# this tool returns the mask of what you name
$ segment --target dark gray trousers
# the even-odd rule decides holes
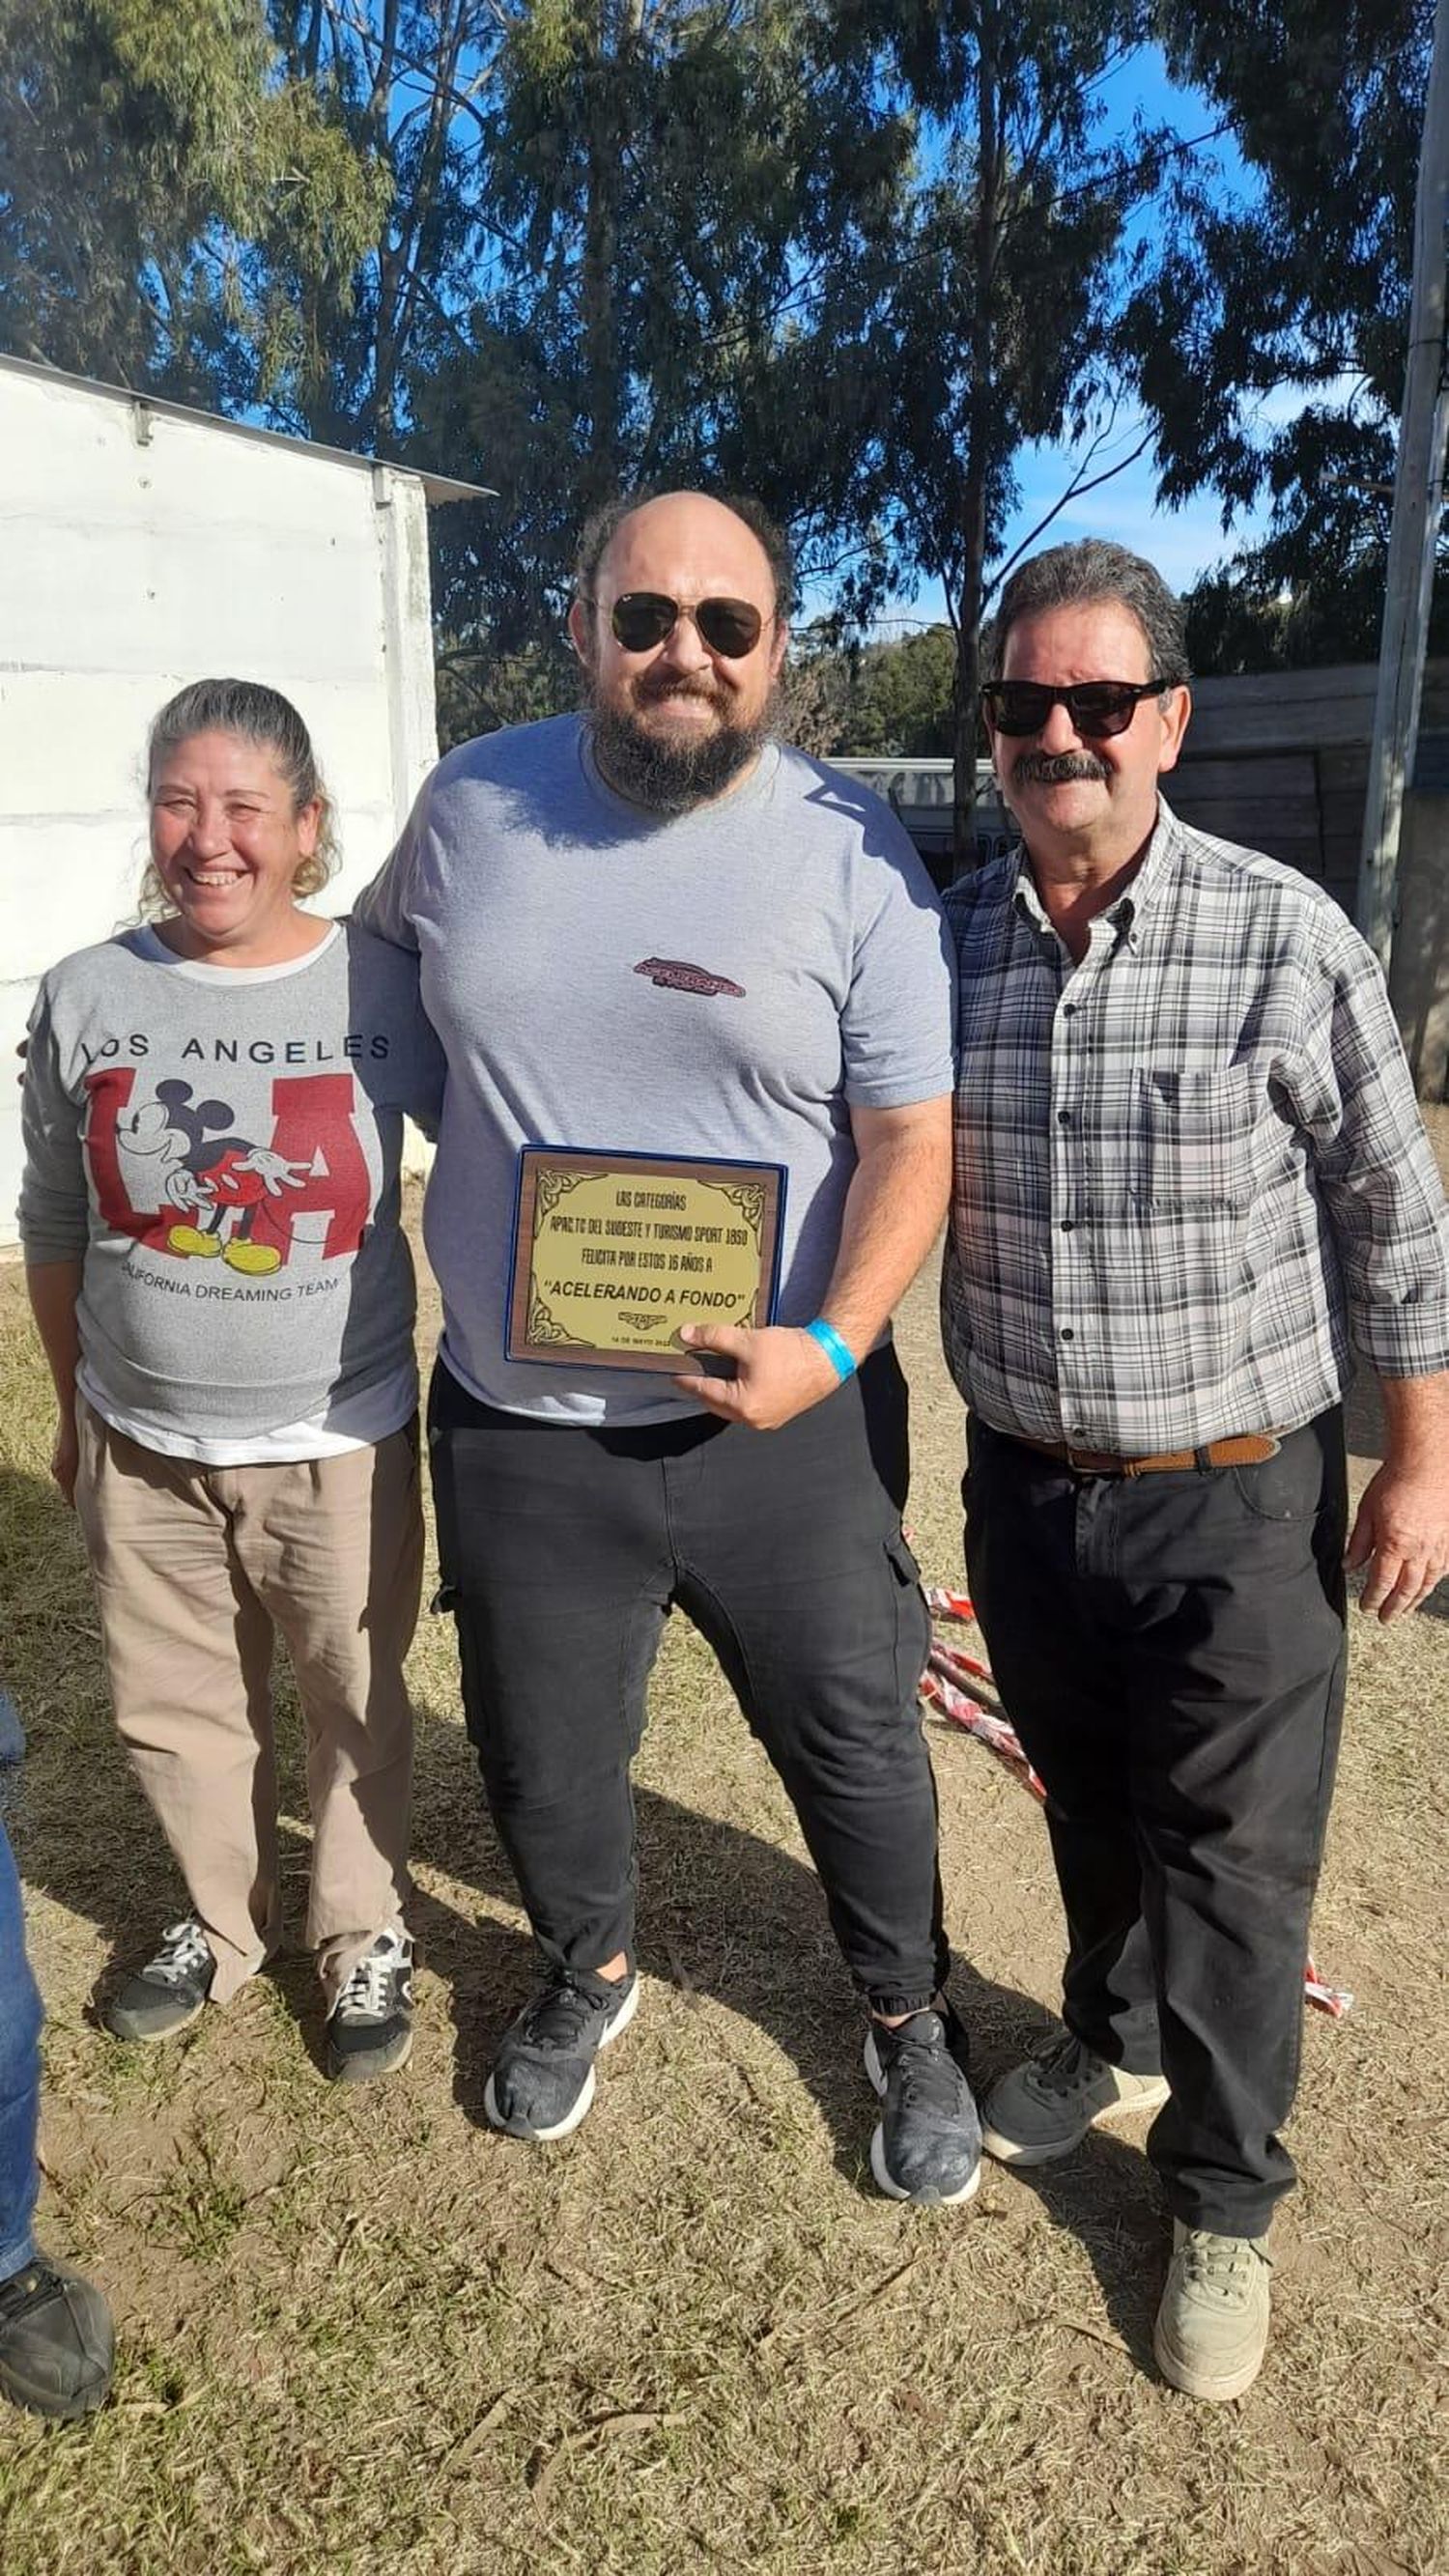
[[[1069,1933],[1063,2017],[1087,2047],[1132,2072],[1165,2072],[1173,2090],[1147,2141],[1174,2216],[1224,2234],[1260,2235],[1295,2173],[1278,2133],[1297,2087],[1309,1919],[1333,1782],[1344,1690],[1346,1476],[1340,1411],[1287,1436],[1277,1456],[1256,1468],[1082,1477],[975,1421],[969,1427],[966,1496],[968,1579],[1004,1704],[1048,1793],[1047,1817]]]
[[[430,1393],[429,1437],[445,1598],[457,1618],[465,1715],[497,1826],[544,1958],[585,1978],[634,1944],[634,1813],[628,1772],[643,1729],[647,1681],[668,1611],[677,1604],[708,1640],[795,1805],[846,1963],[877,2007],[898,2012],[926,2003],[946,1973],[933,1781],[915,1695],[930,1635],[915,1563],[900,1531],[907,1472],[907,1392],[893,1351],[868,1357],[857,1377],[777,1432],[763,1434],[696,1415],[627,1432],[556,1426],[477,1404],[440,1363]]]

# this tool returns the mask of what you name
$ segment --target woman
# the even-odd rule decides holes
[[[305,726],[285,698],[252,682],[204,680],[171,699],[149,741],[150,856],[141,926],[68,958],[44,979],[30,1027],[21,1223],[31,1301],[56,1386],[59,1415],[52,1474],[80,1517],[95,1577],[116,1723],[186,1881],[192,1908],[102,2009],[118,2037],[161,2039],[232,1996],[278,1946],[281,1912],[269,1678],[275,1632],[287,1641],[305,1719],[313,1846],[308,1930],[328,2002],[328,2072],[353,2081],[400,2066],[411,2047],[411,1943],[404,1923],[412,1722],[401,1671],[418,1612],[421,1557],[411,1259],[398,1222],[402,1113],[436,1114],[442,1059],[418,1004],[415,962],[363,930],[302,909],[331,871],[328,807]]]

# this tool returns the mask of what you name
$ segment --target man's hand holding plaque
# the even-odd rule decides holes
[[[600,1153],[530,1145],[520,1153],[507,1347],[510,1359],[679,1371],[688,1327],[704,1324],[737,1334],[744,1343],[776,1337],[769,1328],[777,1276],[785,1175],[777,1165]]]
[[[698,1374],[677,1374],[674,1384],[721,1419],[765,1431],[777,1429],[836,1389],[839,1373],[817,1342],[805,1328],[776,1327],[754,1330],[725,1326],[684,1326],[681,1337],[692,1351],[714,1354],[734,1363],[731,1377]]]

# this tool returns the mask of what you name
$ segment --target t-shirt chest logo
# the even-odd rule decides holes
[[[633,970],[635,974],[648,977],[655,986],[705,996],[745,997],[745,988],[733,981],[689,961],[652,956],[639,962]]]

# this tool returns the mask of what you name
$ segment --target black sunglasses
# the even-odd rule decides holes
[[[1086,740],[1117,736],[1131,725],[1138,703],[1150,696],[1159,695],[1173,683],[1157,678],[1138,684],[1109,680],[1086,682],[1060,688],[1029,681],[1002,681],[985,685],[980,692],[982,708],[993,731],[1012,737],[1026,737],[1042,731],[1054,705],[1063,704],[1077,733]]]
[[[726,660],[744,659],[758,644],[766,620],[752,603],[727,597],[709,597],[688,608],[667,595],[642,591],[622,594],[615,599],[610,614],[611,631],[619,644],[629,652],[643,652],[662,646],[682,618],[692,619],[705,646]]]

